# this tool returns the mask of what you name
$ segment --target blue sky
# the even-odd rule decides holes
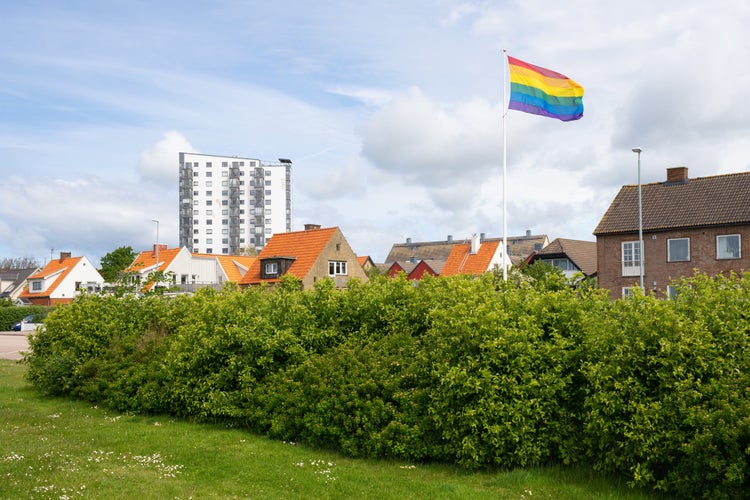
[[[502,236],[502,49],[517,58],[564,73],[585,87],[583,119],[567,123],[512,111],[507,115],[508,233],[593,240],[593,230],[621,185],[637,182],[635,147],[642,147],[642,182],[664,181],[666,167],[687,166],[692,177],[750,170],[750,117],[745,104],[750,83],[750,4],[742,0],[705,3],[699,0],[607,2],[576,0],[556,4],[540,1],[477,1],[424,0],[367,2],[151,1],[43,1],[5,2],[0,20],[0,257],[34,257],[43,262],[63,250],[95,261],[120,245],[145,250],[156,240],[154,219],[160,220],[160,243],[177,246],[177,153],[181,151],[294,161],[294,228],[310,223],[340,227],[356,252],[382,262],[394,242],[469,238],[473,233]]]

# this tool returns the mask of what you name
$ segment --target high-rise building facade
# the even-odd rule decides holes
[[[281,158],[278,163],[268,163],[255,159],[181,152],[179,156],[179,225],[180,245],[196,253],[237,254],[243,253],[248,249],[260,250],[273,234],[292,231],[292,162]]]

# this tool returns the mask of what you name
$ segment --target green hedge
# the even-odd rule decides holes
[[[129,298],[86,296],[51,313],[44,332],[31,339],[32,353],[26,356],[29,380],[45,392],[80,397],[122,411],[171,414],[202,421],[223,421],[280,439],[340,450],[351,456],[450,461],[470,469],[582,463],[629,478],[632,483],[683,497],[742,497],[750,488],[750,358],[748,354],[750,275],[710,278],[701,275],[678,284],[678,300],[662,301],[643,296],[611,302],[598,290],[569,288],[556,281],[501,280],[492,274],[481,277],[427,278],[416,284],[402,278],[375,278],[341,292],[326,280],[305,292],[290,278],[274,288],[202,290],[192,296]]]
[[[54,309],[54,307],[42,306],[11,306],[7,307],[0,307],[0,330],[5,331],[9,331],[14,323],[20,321],[27,316],[34,314],[39,318],[39,322],[43,321],[47,314]]]

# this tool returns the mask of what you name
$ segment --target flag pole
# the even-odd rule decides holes
[[[502,180],[502,186],[503,240],[502,260],[503,276],[503,280],[507,282],[507,273],[506,258],[510,258],[506,255],[507,249],[507,210],[506,193],[507,147],[507,140],[506,127],[505,123],[507,114],[506,103],[507,56],[506,49],[503,49],[503,90],[502,109],[503,157]]]

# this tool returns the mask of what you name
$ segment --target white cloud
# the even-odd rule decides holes
[[[500,108],[480,99],[476,99],[450,106],[435,101],[415,87],[407,92],[394,97],[390,103],[374,114],[362,130],[362,154],[378,168],[401,176],[419,185],[430,186],[444,186],[453,183],[456,175],[467,176],[499,163],[501,150],[497,142],[500,137]]]
[[[163,138],[145,150],[141,152],[137,168],[138,172],[143,180],[151,181],[173,187],[177,186],[178,172],[178,160],[180,152],[196,152],[193,147],[183,135],[176,131],[169,131],[164,134]]]

